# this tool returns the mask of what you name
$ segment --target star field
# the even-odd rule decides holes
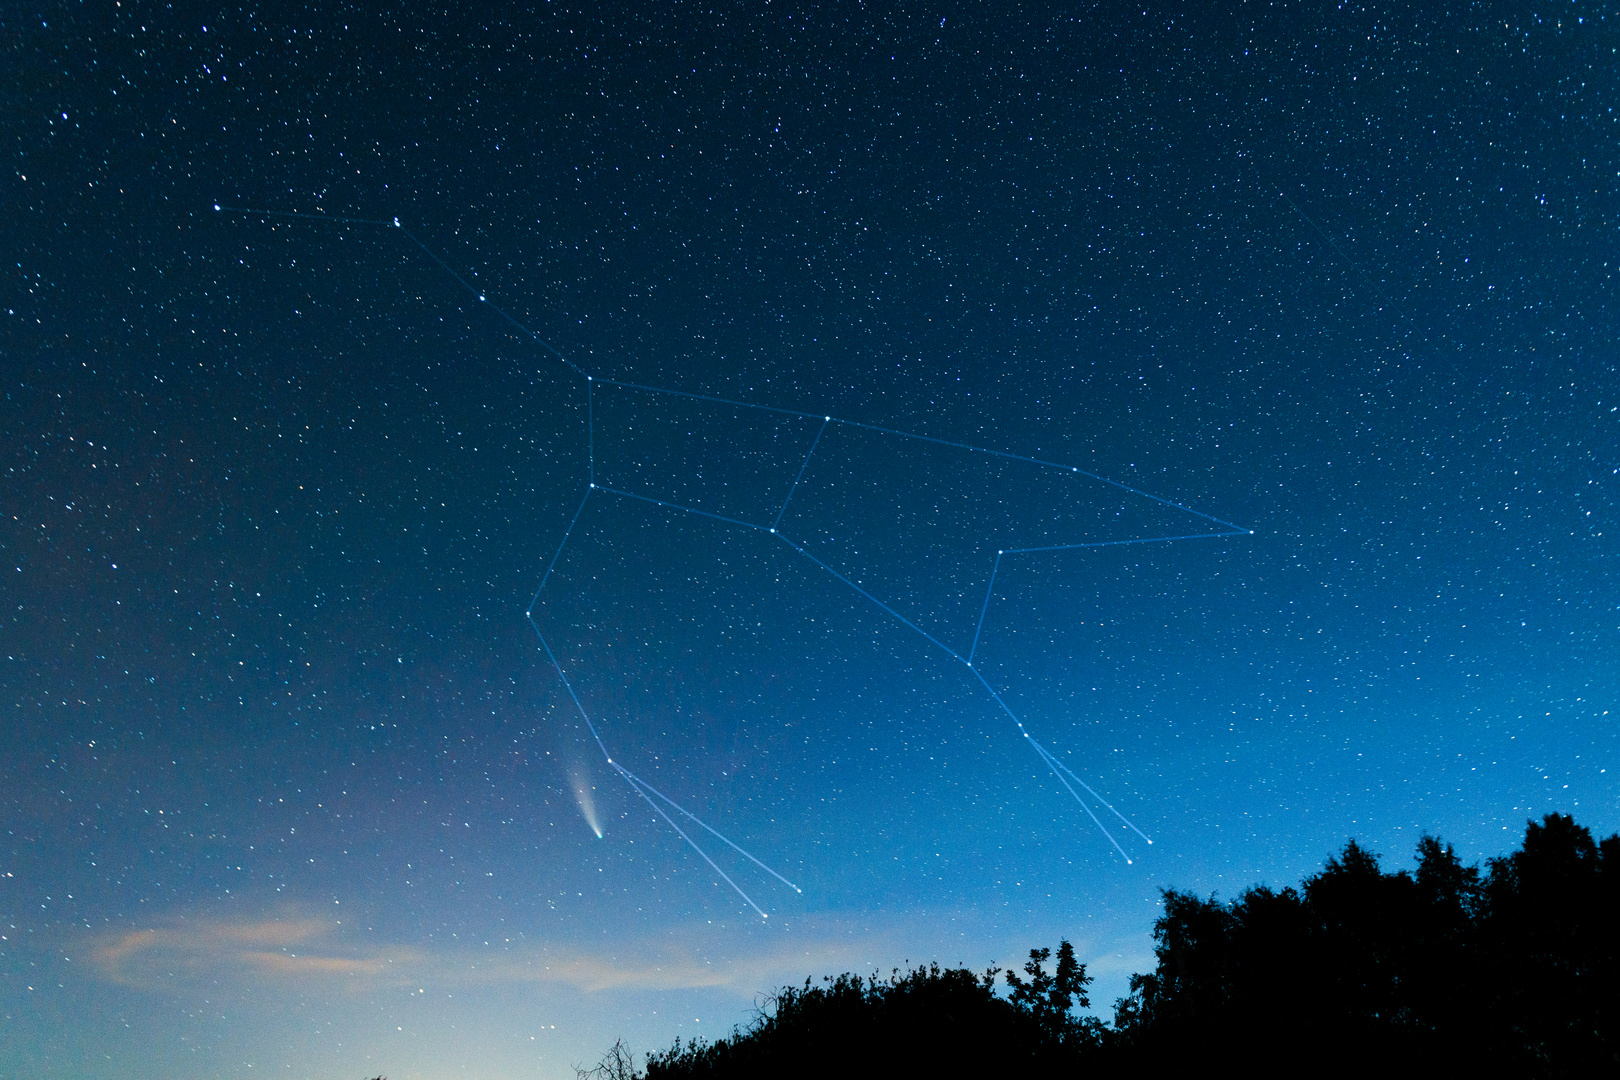
[[[1620,183],[1614,17],[1599,5],[1155,6],[674,5],[606,12],[557,4],[381,13],[343,4],[224,11],[125,3],[51,6],[0,16],[6,28],[0,426],[0,1075],[57,1076],[569,1076],[622,1035],[638,1052],[730,1028],[765,990],[809,975],[935,959],[981,966],[1069,937],[1105,1005],[1148,965],[1160,887],[1220,892],[1296,881],[1351,835],[1398,866],[1426,830],[1474,861],[1507,851],[1530,816],[1566,811],[1602,835],[1620,828],[1615,751],[1620,403],[1613,302]],[[1094,494],[1059,496],[1034,474],[829,424],[778,525],[973,663],[1046,748],[1155,840],[1127,866],[963,666],[772,537],[627,498],[590,500],[534,614],[617,758],[805,891],[794,895],[736,857],[722,865],[771,913],[763,922],[603,762],[524,615],[596,466],[601,485],[769,524],[816,428],[760,422],[714,404],[607,387],[588,406],[577,375],[491,310],[491,301],[597,377],[826,416],[1072,465],[1254,530],[1254,535],[1008,558],[1015,533],[1166,525]],[[217,213],[216,204],[326,216],[326,222]],[[385,226],[396,216],[475,291]]]

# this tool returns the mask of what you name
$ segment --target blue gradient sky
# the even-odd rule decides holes
[[[1617,829],[1615,514],[1620,424],[1610,250],[1617,217],[1612,27],[1603,10],[1269,7],[1230,17],[1172,8],[734,8],[409,14],[64,8],[9,17],[4,331],[0,802],[0,1074],[42,1077],[566,1077],[621,1036],[638,1052],[728,1030],[785,981],[934,960],[980,967],[1071,938],[1104,1009],[1148,965],[1161,887],[1221,893],[1298,880],[1352,835],[1399,866],[1427,830],[1478,860],[1510,850],[1528,817],[1559,809],[1603,834]],[[215,213],[214,203],[403,221],[474,286],[594,374],[847,419],[1071,464],[1256,530],[1253,536],[1024,556],[1003,563],[974,662],[1036,737],[1156,840],[1127,866],[963,666],[769,536],[619,498],[590,501],[534,614],[615,756],[805,889],[796,895],[732,855],[715,858],[771,916],[762,921],[606,767],[523,616],[589,472],[582,382],[391,229]],[[1186,516],[1087,481],[832,426],[781,527],[956,649],[969,643],[997,548],[1185,530]],[[603,483],[768,519],[815,426],[607,388],[594,400]]]

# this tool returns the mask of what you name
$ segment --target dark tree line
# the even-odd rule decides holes
[[[1112,1037],[1116,1051],[1143,1062],[1179,1065],[1213,1054],[1281,1064],[1330,1056],[1341,1071],[1364,1072],[1394,1064],[1440,1075],[1620,1076],[1620,967],[1617,963],[1617,919],[1620,915],[1620,836],[1598,843],[1568,815],[1550,815],[1529,825],[1521,849],[1480,869],[1462,865],[1449,845],[1427,836],[1418,845],[1416,872],[1384,873],[1373,856],[1353,842],[1297,890],[1250,889],[1229,905],[1170,890],[1155,930],[1158,969],[1132,978],[1132,995],[1118,1003]]]
[[[1238,1069],[1262,1075],[1288,1071],[1333,1076],[1397,1074],[1563,1077],[1620,1076],[1620,835],[1595,843],[1590,832],[1562,814],[1529,825],[1521,848],[1480,868],[1462,864],[1451,847],[1429,836],[1419,842],[1415,870],[1388,872],[1354,840],[1297,889],[1252,888],[1230,902],[1167,889],[1163,914],[1155,925],[1157,968],[1131,978],[1131,995],[1117,1002],[1111,1026],[1086,1015],[1088,976],[1066,940],[1056,950],[1034,949],[1022,973],[926,967],[880,979],[845,975],[778,991],[752,1023],[726,1039],[681,1043],[646,1059],[645,1080],[900,1074],[988,1075],[1028,1069],[1107,1076]],[[640,1073],[621,1045],[612,1063],[615,1080]]]
[[[1017,1002],[997,996],[994,989],[995,968],[979,976],[965,969],[942,969],[936,964],[881,979],[846,974],[778,991],[750,1028],[728,1039],[677,1045],[647,1058],[646,1080],[693,1077],[834,1076],[853,1071],[863,1074],[938,1075],[995,1075],[1008,1068],[1048,1070],[1064,1066],[1080,1048],[1093,1042],[1096,1023],[1073,1016],[1072,1007],[1086,1007],[1084,967],[1074,962],[1072,949],[1065,942],[1059,952],[1069,963],[1063,978],[1045,973],[1035,953],[1026,968],[1030,978],[1013,987]]]

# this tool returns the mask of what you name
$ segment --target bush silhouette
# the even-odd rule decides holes
[[[964,968],[919,967],[883,980],[846,974],[778,991],[752,1024],[729,1039],[682,1044],[648,1057],[647,1080],[683,1077],[822,1077],[854,1069],[908,1075],[988,1074],[1012,1067],[1053,1068],[1074,1059],[1099,1025],[1074,1018],[1069,1009],[1084,1002],[1083,985],[1088,981],[1068,942],[1059,945],[1059,971],[1048,975],[1042,967],[1051,950],[1032,950],[1026,983],[1009,974],[1016,1000],[1001,999],[994,991],[997,968],[978,975]]]

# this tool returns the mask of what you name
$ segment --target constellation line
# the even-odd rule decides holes
[[[779,525],[787,509],[793,495],[819,443],[821,436],[832,418],[826,417],[813,439],[809,449],[776,517],[769,531],[774,533]]]
[[[837,422],[844,425],[999,457],[1069,471],[1159,503],[1233,529],[1242,529],[1239,526],[1175,502],[1077,467],[1018,454],[973,446],[955,441],[892,429],[862,422],[832,418]]]
[[[1117,816],[1126,826],[1136,832],[1149,846],[1155,842],[1144,833],[1133,823],[1103,798],[1060,759],[1049,753],[1050,757],[1071,777],[1085,789],[1104,806]]]
[[[530,614],[529,620],[537,635],[548,658],[557,672],[564,686],[591,734],[604,755],[605,759],[609,765],[618,768],[583,706],[549,644]]]
[[[594,489],[672,509],[679,510],[720,521],[760,531],[772,531],[763,526],[713,513],[699,509],[605,486],[592,484]]]
[[[563,537],[547,567],[537,588],[530,602],[526,615],[532,614],[533,607],[538,602],[539,596],[563,551],[574,527],[583,511],[594,487],[592,484],[587,489],[577,509],[564,533]]]
[[[1003,554],[1018,554],[1095,548],[1225,537],[1251,534],[1253,530],[1237,530],[1225,532],[1181,535],[1055,545],[1004,549]]]
[[[489,302],[486,294],[469,283],[442,258],[395,218],[393,224],[442,267],[470,293],[477,297],[480,302],[485,303],[500,316],[577,373],[584,375],[584,370],[547,341],[536,332],[510,314],[498,304]]]
[[[1004,552],[999,550],[986,588],[985,598],[977,624],[967,661],[970,667],[981,635],[986,614],[991,601],[994,584]]]
[[[717,865],[714,861],[641,787],[645,783],[622,766],[615,765],[618,771],[670,826],[684,840],[703,857],[710,867],[722,878],[763,918],[769,917],[728,874]]]
[[[801,892],[798,887],[614,760],[534,617],[534,609],[593,492],[597,490],[771,534],[959,662],[963,663],[1128,863],[1133,860],[1069,782],[1071,778],[1149,844],[1153,841],[1033,738],[1002,697],[973,664],[1003,556],[1008,555],[1247,535],[1254,531],[1193,508],[1078,467],[1033,457],[831,416],[591,375],[529,326],[492,301],[396,217],[392,221],[215,205],[214,210],[267,217],[397,228],[475,298],[586,381],[587,407],[588,486],[524,614],[604,758],[751,908],[766,918],[766,914],[660,806],[657,797],[785,884]],[[827,427],[834,422],[854,428],[1068,472],[1198,517],[1233,531],[1006,549],[997,552],[968,656],[964,657],[886,603],[777,530]],[[807,419],[822,420],[773,524],[769,527],[595,483],[594,384],[599,381],[617,387]],[[1283,192],[1278,193],[1360,273],[1365,273]]]
[[[596,381],[625,388],[765,411],[807,419],[821,418],[827,421],[884,434],[926,442],[1060,470],[1083,476],[1235,530],[1248,534],[1254,531],[1142,490],[1074,466],[1010,452],[974,446],[959,442],[852,420],[692,392],[659,387],[596,376]]]
[[[1152,494],[1073,466],[855,421],[823,416],[822,423],[781,508],[769,531],[775,533],[780,522],[827,425],[833,422],[865,430],[947,446],[1056,469],[1087,477],[1227,527],[1230,531],[1222,532],[1006,549],[1004,553],[1013,554],[1091,548],[1245,535],[1252,535],[1253,531]],[[601,377],[585,376],[589,380],[635,390],[760,410],[806,419],[814,419],[816,414],[687,391],[682,391]],[[753,528],[760,526],[625,492],[618,492],[661,505],[682,509]],[[979,634],[977,629],[970,658],[976,647]],[[592,446],[592,466],[594,478],[594,450]],[[982,630],[983,608],[978,629]],[[986,608],[990,601],[987,588]]]
[[[982,447],[863,422],[823,416],[824,420],[876,432],[1068,471],[1250,535],[1253,531],[1173,501],[1078,467],[1024,455]],[[533,330],[491,302],[490,307],[586,379],[623,387],[806,418],[815,418],[818,414],[709,395],[652,386],[590,375]],[[482,302],[489,303],[487,296],[469,283],[446,262],[399,222],[397,217],[391,222],[374,219],[344,218],[223,206],[215,203],[215,209],[247,214],[294,217],[319,221],[337,220],[399,228],[448,272],[459,283]]]
[[[630,784],[721,877],[762,917],[768,917],[739,885],[724,872],[702,848],[694,841],[642,790],[644,786],[747,858],[802,894],[802,889],[766,866],[751,854],[699,819],[612,758],[562,667],[531,615],[529,620],[547,655],[590,733],[601,750],[608,765]]]
[[[999,550],[992,571],[967,661],[971,665],[982,630],[984,621],[993,596],[993,589],[1001,560],[1005,555],[1095,548],[1245,535],[1251,535],[1253,530],[1236,530],[1226,532],[1143,538],[1022,548],[1011,548]]]
[[[834,577],[865,597],[896,619],[956,659],[962,660],[961,656],[910,620],[901,615],[889,605],[806,550],[782,534],[772,531],[774,535],[796,551],[821,567]]]
[[[647,781],[637,776],[636,780],[654,794],[714,836],[748,859],[761,869],[802,895],[803,890],[798,886],[778,873],[756,858],[750,853],[708,825],[695,815],[668,797]]]
[[[1020,732],[1047,764],[1059,780],[1091,818],[1098,828],[1120,853],[1129,866],[1133,860],[1069,783],[1063,773],[1067,773],[1135,832],[1151,845],[1152,841],[1128,819],[1099,795],[1093,789],[1047,751],[1025,731],[1022,722],[970,661],[945,645],[897,612],[893,608],[853,582],[772,528],[770,532],[777,536],[795,550],[820,566],[830,574],[867,598],[887,613],[937,646],[970,669],[989,692],[996,702],[1016,724]],[[671,509],[694,513],[761,531],[761,526],[726,518],[689,507],[624,492],[615,492]],[[677,809],[689,816],[701,826],[720,838],[777,878],[799,891],[797,887],[711,828],[699,819],[665,797]],[[981,626],[983,616],[981,611]]]
[[[1057,762],[1050,753],[1033,738],[1029,738],[1029,742],[1064,786],[1113,845],[1117,849],[1128,865],[1132,865],[1133,861],[1117,839],[1110,833],[1090,807],[1069,784],[1057,767]]]

